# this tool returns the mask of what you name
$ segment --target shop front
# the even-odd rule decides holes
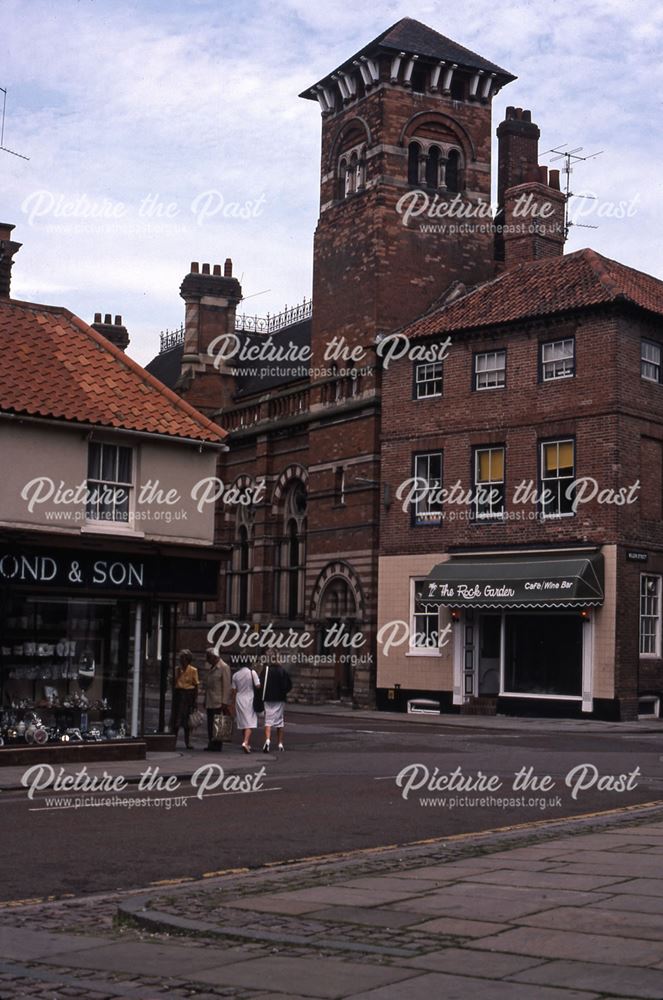
[[[426,608],[448,607],[453,625],[453,704],[462,706],[475,699],[496,700],[501,711],[523,711],[523,704],[536,703],[538,714],[544,704],[551,714],[565,713],[575,705],[582,712],[593,712],[594,700],[595,617],[604,602],[604,576],[603,555],[595,550],[554,556],[532,555],[484,558],[455,556],[433,568],[427,578],[418,584],[417,601]]]
[[[174,656],[175,607],[178,599],[213,599],[216,594],[219,561],[213,553],[188,550],[186,554],[169,547],[95,549],[69,545],[62,539],[43,545],[20,544],[11,541],[0,544],[0,735],[4,748],[113,743],[134,740],[148,731],[163,731],[166,724],[166,697]]]

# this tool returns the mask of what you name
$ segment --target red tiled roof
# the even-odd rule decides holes
[[[402,330],[411,340],[429,335],[491,326],[619,301],[624,301],[654,313],[663,315],[663,281],[604,257],[589,248],[569,254],[519,265],[502,273],[498,278],[478,286],[462,297],[427,313]]]
[[[183,437],[202,441],[221,442],[227,433],[162,384],[100,334],[66,309],[13,300],[0,301],[0,350],[3,361],[0,371],[0,410],[36,416],[158,434],[173,438]]]

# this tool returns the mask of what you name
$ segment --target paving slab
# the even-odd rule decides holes
[[[404,901],[412,897],[417,892],[416,885],[410,892],[407,888],[401,892],[397,892],[385,890],[368,890],[345,888],[339,885],[331,885],[329,886],[319,886],[291,891],[283,894],[284,898],[300,901],[306,903],[311,902],[321,904],[360,906],[371,907]]]
[[[99,937],[86,937],[36,930],[0,925],[0,958],[28,961],[51,956],[64,951],[80,953],[88,949],[93,949],[111,942],[113,938]]]
[[[508,868],[503,868],[496,871],[479,873],[471,876],[471,881],[502,885],[521,886],[529,888],[550,888],[580,890],[589,890],[605,887],[619,880],[620,877],[591,875],[573,875],[551,871],[525,872],[518,871]]]
[[[546,889],[531,889],[492,885],[472,882],[453,884],[429,895],[394,904],[389,909],[428,914],[432,916],[451,916],[500,923],[517,919],[521,916],[562,905],[585,905],[604,898],[604,894],[566,890]]]
[[[663,996],[663,971],[652,969],[623,966],[619,967],[579,961],[553,961],[513,975],[513,980],[519,982],[527,982],[533,985],[543,984],[578,989],[588,989],[628,999],[643,998],[658,1000]],[[539,989],[534,996],[539,997]]]
[[[564,860],[566,864],[599,867],[605,872],[611,872],[617,876],[621,875],[638,877],[643,876],[651,876],[656,877],[661,875],[662,869],[660,858],[640,852],[636,854],[618,851],[580,851],[568,851]]]
[[[431,890],[437,889],[447,884],[452,879],[446,878],[439,878],[423,879],[419,878],[408,880],[406,872],[399,876],[365,876],[338,883],[338,885],[348,888],[395,892],[401,894],[411,890],[411,894],[417,894]]]
[[[293,987],[301,994],[315,998],[334,1000],[389,984],[408,983],[398,987],[398,997],[411,996],[411,981],[420,975],[416,970],[394,967],[389,967],[325,958],[271,956],[246,963],[241,963],[201,972],[189,977],[192,981],[210,983],[223,986],[242,986],[255,989],[263,988],[267,985],[273,990],[287,993]]]
[[[262,895],[250,896],[244,899],[232,900],[228,905],[235,909],[245,910],[268,913],[278,913],[290,916],[304,915],[320,907],[320,901],[306,901],[291,898],[287,893],[267,893]]]
[[[472,953],[468,955],[468,951],[462,948],[446,948],[407,961],[408,966],[423,969],[462,975],[470,973],[472,977],[484,977],[490,979],[500,979],[543,964],[544,960],[535,958],[496,953]]]
[[[511,981],[491,982],[485,979],[450,975],[442,973],[429,973],[409,982],[403,987],[392,985],[367,992],[352,994],[352,1000],[431,1000],[431,998],[443,998],[443,1000],[533,1000],[531,985],[523,986]],[[599,993],[551,988],[543,986],[536,991],[536,1000],[597,1000]]]
[[[401,913],[385,909],[342,906],[334,906],[307,913],[308,918],[315,920],[366,925],[385,928],[398,928],[406,926],[417,927],[421,917],[407,912]]]
[[[414,925],[410,928],[415,932],[428,935],[440,934],[476,938],[498,933],[502,930],[509,929],[509,925],[497,922],[476,920],[453,917],[438,917]]]
[[[659,878],[626,878],[622,881],[611,884],[605,891],[607,895],[620,894],[634,895],[642,894],[648,896],[663,897],[663,879]]]
[[[593,906],[587,907],[562,907],[520,918],[519,923],[524,925],[591,933],[599,929],[601,934],[663,942],[663,921],[660,914],[637,913],[602,909],[598,911]]]
[[[638,913],[647,913],[663,915],[663,897],[655,896],[621,894],[617,894],[592,904],[594,908],[602,910],[606,909],[613,911],[632,911]]]
[[[116,972],[126,972],[138,975],[171,977],[188,979],[195,972],[242,961],[253,961],[257,952],[237,947],[222,948],[216,947],[192,948],[182,944],[170,943],[124,941],[120,940],[100,948],[87,949],[84,953],[68,951],[49,956],[49,964]]]
[[[625,965],[644,966],[653,965],[661,959],[661,947],[659,943],[577,932],[525,927],[518,927],[490,937],[469,941],[466,947],[474,949],[484,949],[545,958],[577,960],[584,961],[591,959],[611,965]]]

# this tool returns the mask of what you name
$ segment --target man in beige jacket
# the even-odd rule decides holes
[[[225,711],[228,712],[231,698],[231,673],[230,668],[215,652],[212,647],[206,650],[206,661],[209,667],[205,679],[205,706],[207,713],[208,743],[207,751],[221,751],[223,747],[223,742],[214,740],[215,717]]]

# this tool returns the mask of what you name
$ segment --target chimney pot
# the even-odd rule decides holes
[[[122,319],[121,315],[116,315],[115,318],[115,325],[122,325]]]
[[[560,190],[560,169],[550,169],[549,174],[549,185],[552,189]]]
[[[101,323],[102,321],[102,313],[98,312],[94,314],[94,322],[97,323]]]
[[[506,109],[505,117],[507,120],[512,119],[515,117],[515,108],[512,106],[508,106]]]
[[[218,263],[213,266],[213,275],[216,276],[221,276],[221,267]]]
[[[191,262],[190,271],[190,273],[196,274],[199,273],[199,263],[197,262]]]
[[[524,121],[531,122],[531,110],[524,110],[522,114],[522,117]]]
[[[105,314],[104,319],[104,323],[107,325],[112,325],[112,319],[111,314]]]
[[[232,277],[233,271],[233,266],[231,258],[226,258],[224,266],[224,277]]]
[[[518,107],[519,108],[515,108],[515,117],[519,120],[521,120],[523,116],[523,109]]]
[[[202,272],[205,276],[210,274],[210,267],[209,263],[203,263],[202,266]]]

